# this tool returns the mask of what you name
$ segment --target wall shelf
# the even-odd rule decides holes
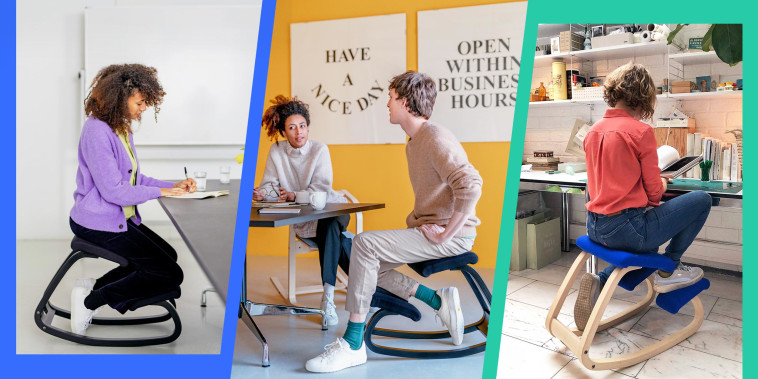
[[[718,57],[714,51],[706,52],[692,52],[672,54],[669,55],[669,59],[677,62],[683,65],[710,64],[719,63],[723,63]]]
[[[570,59],[577,62],[591,61],[605,59],[632,59],[636,57],[664,54],[668,54],[668,45],[664,42],[649,42],[647,43],[638,43],[613,46],[555,54],[539,56],[535,56],[534,63],[535,67],[541,67],[550,66],[555,59],[563,59],[567,64]]]

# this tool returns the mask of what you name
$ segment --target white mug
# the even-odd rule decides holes
[[[295,202],[298,204],[308,204],[310,201],[310,193],[307,191],[297,191],[295,194]]]
[[[320,210],[324,208],[326,204],[327,194],[326,192],[314,192],[310,194],[310,203],[312,207],[316,210]]]

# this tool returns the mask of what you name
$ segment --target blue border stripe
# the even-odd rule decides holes
[[[236,333],[237,317],[240,298],[240,292],[247,245],[251,207],[255,177],[260,133],[259,129],[263,111],[268,73],[270,51],[276,4],[275,0],[268,1],[264,0],[258,37],[252,91],[250,100],[246,141],[236,226],[234,241],[234,250],[232,259],[226,305],[225,325],[221,353],[227,365],[226,369],[230,376]],[[249,338],[256,338],[250,333]]]

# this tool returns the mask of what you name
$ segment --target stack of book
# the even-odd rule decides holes
[[[711,180],[722,180],[739,182],[742,181],[742,165],[736,143],[729,143],[716,138],[702,135],[702,133],[689,133],[687,136],[687,155],[702,155],[704,160],[709,160],[713,162],[709,174]],[[696,167],[685,175],[687,178],[701,178],[702,173],[700,167]]]

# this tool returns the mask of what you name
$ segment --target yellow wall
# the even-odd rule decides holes
[[[289,25],[293,23],[402,13],[406,13],[407,41],[407,69],[417,69],[417,11],[496,3],[504,1],[472,0],[386,0],[375,2],[348,0],[315,1],[311,0],[278,0],[276,10],[266,94],[266,99],[272,99],[278,94],[290,95],[290,64]],[[363,202],[384,202],[387,208],[364,213],[364,230],[373,230],[405,228],[405,218],[413,206],[413,193],[408,176],[403,144],[389,145],[329,145],[333,165],[335,189],[347,189]],[[508,157],[510,143],[504,142],[486,143],[463,143],[470,161],[479,171],[484,180],[483,193],[477,207],[477,215],[482,221],[473,250],[480,256],[480,266],[493,268],[495,264]],[[287,256],[287,228],[268,229],[251,228],[248,243],[248,253]],[[260,182],[271,142],[261,130],[261,136],[256,175],[256,184]],[[312,120],[314,127],[318,126],[318,120]]]

